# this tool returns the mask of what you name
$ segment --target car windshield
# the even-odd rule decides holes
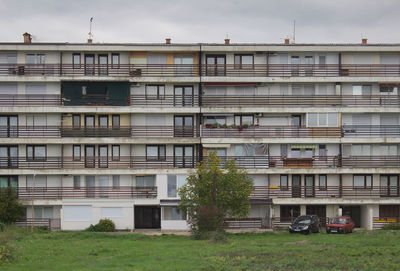
[[[344,218],[335,218],[332,220],[332,224],[346,224],[346,219]]]
[[[311,217],[307,216],[301,216],[297,218],[296,219],[293,223],[294,224],[310,224],[311,222]]]

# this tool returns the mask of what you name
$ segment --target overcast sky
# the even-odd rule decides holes
[[[22,42],[22,33],[27,32],[32,33],[34,42],[86,42],[88,34],[90,17],[94,17],[92,30],[95,42],[164,42],[165,37],[171,37],[173,42],[215,42],[222,43],[227,34],[232,42],[280,43],[286,37],[293,36],[293,20],[296,20],[296,43],[360,42],[362,36],[367,37],[370,43],[393,42],[400,43],[400,0],[0,0],[0,31],[1,35],[0,42]]]

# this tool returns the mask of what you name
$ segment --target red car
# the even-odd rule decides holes
[[[353,230],[355,226],[354,222],[352,221],[350,217],[343,216],[339,216],[332,219],[329,224],[326,225],[326,232],[329,233],[351,233]]]

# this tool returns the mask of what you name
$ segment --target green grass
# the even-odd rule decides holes
[[[8,236],[17,256],[11,263],[0,264],[0,270],[69,270],[221,270],[400,270],[400,231],[382,231],[360,232],[344,235],[312,234],[308,236],[283,232],[269,233],[228,235],[228,240],[224,243],[215,243],[205,240],[197,241],[185,236],[164,235],[160,236],[147,236],[127,233],[121,234],[114,234],[83,232],[53,232],[39,231],[32,233],[16,228],[0,233],[0,237]]]

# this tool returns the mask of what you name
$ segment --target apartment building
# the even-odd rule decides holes
[[[299,214],[317,214],[324,224],[331,216],[350,215],[358,227],[372,229],[400,219],[399,183],[400,103],[399,95],[400,73],[400,44],[368,44],[365,39],[359,44],[268,44],[232,44],[227,40],[220,44],[175,44],[167,40],[165,44],[32,43],[29,34],[25,33],[23,43],[0,43],[0,187],[15,187],[21,201],[26,207],[26,216],[20,224],[48,225],[53,229],[81,230],[103,218],[111,218],[119,229],[159,228],[164,229],[187,229],[186,215],[178,210],[179,198],[177,192],[198,162],[205,158],[210,151],[216,151],[222,160],[235,159],[239,167],[246,169],[254,181],[254,190],[250,199],[251,210],[247,219],[227,218],[227,226],[265,228],[287,224]]]

